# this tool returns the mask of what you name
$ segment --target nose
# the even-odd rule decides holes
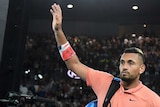
[[[128,70],[128,65],[125,63],[121,65],[120,66],[122,70],[123,71]]]
[[[127,71],[129,69],[125,68],[122,68],[122,71]]]

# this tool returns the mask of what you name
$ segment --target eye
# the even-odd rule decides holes
[[[127,62],[131,65],[133,65],[135,63],[131,60],[130,60]]]
[[[124,60],[120,60],[120,64],[124,65],[123,64],[125,63]]]

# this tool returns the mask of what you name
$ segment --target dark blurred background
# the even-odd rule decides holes
[[[56,46],[55,40],[51,26],[52,17],[49,11],[50,8],[53,3],[57,3],[61,5],[63,12],[63,29],[68,39],[77,53],[81,61],[87,65],[96,69],[103,70],[104,72],[108,72],[116,76],[119,76],[118,65],[119,57],[124,48],[132,46],[136,46],[140,48],[144,51],[146,58],[146,62],[147,68],[145,72],[141,77],[142,82],[158,94],[160,95],[159,76],[160,78],[160,10],[160,1],[156,0],[144,0],[146,1],[134,0],[130,1],[126,0],[83,0],[19,0],[1,0],[0,3],[0,58],[0,98],[1,106],[8,106],[8,103],[15,105],[14,106],[18,104],[15,100],[19,99],[18,106],[25,106],[30,107],[34,106],[39,107],[82,107],[91,100],[96,99],[94,94],[90,88],[86,86],[85,82],[79,79],[70,78],[67,74],[68,69],[66,67],[64,63],[61,59]],[[49,103],[41,100],[36,101],[31,96],[36,96],[53,100],[55,103]],[[25,95],[31,97],[31,99],[20,99]],[[74,8],[66,8],[70,4]],[[16,91],[16,95],[8,94]],[[25,100],[31,100],[28,102]]]

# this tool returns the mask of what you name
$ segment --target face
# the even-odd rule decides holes
[[[136,53],[125,53],[121,56],[120,61],[119,69],[120,71],[120,77],[122,80],[127,82],[131,82],[135,80],[139,80],[140,74],[142,74],[144,72],[145,68],[144,64],[143,64],[141,59],[139,55]]]

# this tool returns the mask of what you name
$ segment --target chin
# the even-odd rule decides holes
[[[121,80],[127,82],[132,80],[132,79],[124,76],[120,76]]]
[[[127,78],[121,78],[122,81],[128,82],[130,80]]]

